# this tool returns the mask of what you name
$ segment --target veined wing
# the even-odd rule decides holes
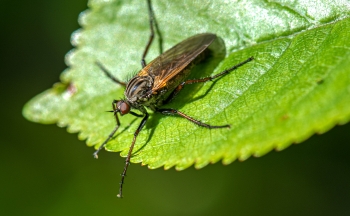
[[[164,87],[165,87],[168,81],[175,76],[180,72],[188,65],[201,53],[216,39],[216,34],[208,33],[201,34],[195,35],[179,43],[162,54],[155,59],[151,62],[139,72],[138,76],[150,75],[154,77],[154,82],[152,90],[155,91]]]

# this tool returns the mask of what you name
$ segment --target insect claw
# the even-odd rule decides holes
[[[95,159],[98,159],[98,153],[96,152],[94,152],[93,155]]]
[[[117,194],[118,199],[119,198],[123,198],[121,194]]]

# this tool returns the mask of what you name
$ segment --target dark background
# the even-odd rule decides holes
[[[125,186],[124,199],[117,199],[119,177],[124,161],[117,153],[101,152],[99,160],[94,160],[92,156],[93,150],[77,139],[77,134],[67,134],[66,130],[53,125],[40,125],[25,120],[21,114],[23,105],[35,95],[51,87],[53,83],[58,82],[60,73],[65,69],[64,56],[72,47],[70,43],[70,34],[79,27],[77,22],[78,14],[87,8],[85,0],[17,1],[3,0],[0,8],[1,46],[1,140],[2,152],[1,156],[0,201],[1,215],[131,215],[245,215],[350,215],[350,129],[350,124],[336,127],[324,135],[316,135],[299,145],[294,145],[281,152],[272,152],[260,158],[251,158],[244,162],[235,162],[227,166],[217,163],[196,171],[193,167],[179,173],[173,169],[166,171],[162,169],[150,170],[137,164],[131,165]]]

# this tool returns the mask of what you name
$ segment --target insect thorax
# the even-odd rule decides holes
[[[145,106],[149,107],[152,100],[149,94],[151,91],[154,81],[152,77],[150,76],[135,76],[135,77],[131,79],[128,83],[126,87],[125,93],[125,97],[132,107],[137,108],[137,109],[141,106]]]

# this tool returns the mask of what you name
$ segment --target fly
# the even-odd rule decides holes
[[[112,109],[116,122],[116,126],[107,138],[93,155],[98,159],[98,152],[104,147],[117,131],[120,125],[118,115],[122,116],[128,114],[142,118],[141,122],[134,134],[134,137],[130,146],[121,177],[118,197],[122,197],[124,179],[130,162],[132,152],[138,135],[147,122],[149,115],[145,107],[151,109],[152,111],[166,115],[176,115],[184,118],[192,122],[197,125],[210,129],[225,128],[229,128],[231,125],[222,125],[216,126],[203,123],[193,118],[178,110],[169,108],[161,108],[161,106],[168,103],[182,90],[185,85],[206,82],[223,76],[243,65],[253,60],[253,56],[240,63],[213,76],[197,79],[186,80],[190,73],[190,68],[196,63],[204,59],[208,46],[218,37],[214,34],[210,33],[197,34],[179,43],[163,53],[148,64],[146,64],[145,59],[154,37],[154,17],[150,0],[147,1],[151,34],[142,57],[141,63],[142,68],[136,76],[126,83],[116,79],[101,63],[96,62],[100,69],[113,81],[125,87],[124,99],[120,100],[113,100],[112,105]],[[131,110],[139,110],[142,114],[136,113]]]

